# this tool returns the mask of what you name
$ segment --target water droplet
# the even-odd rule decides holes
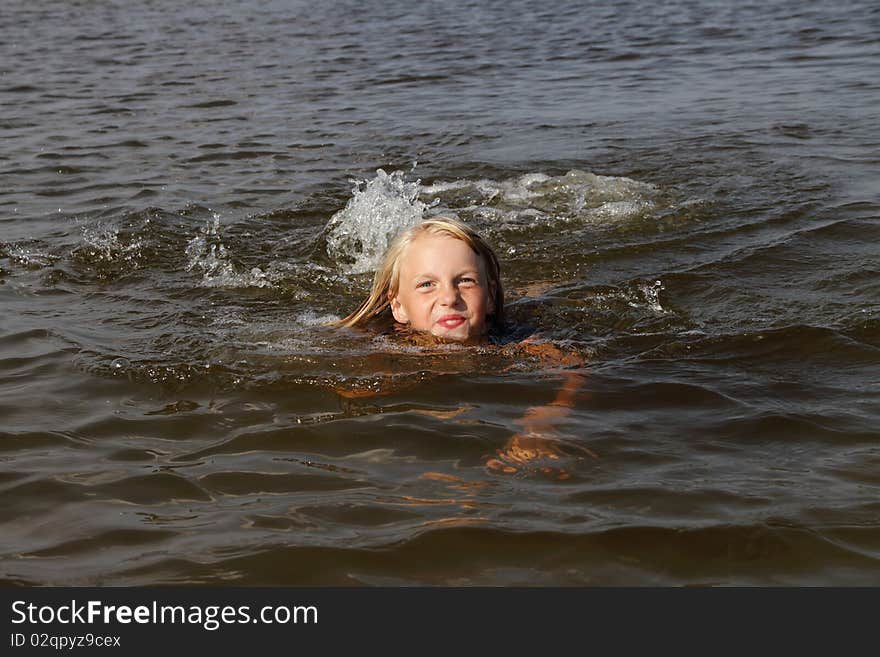
[[[124,372],[128,370],[130,366],[130,362],[126,359],[121,357],[113,360],[110,364],[110,369],[115,373],[120,373]]]

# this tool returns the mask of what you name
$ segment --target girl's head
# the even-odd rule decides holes
[[[364,326],[380,316],[388,307],[396,321],[418,331],[425,331],[439,337],[461,341],[479,341],[484,339],[490,329],[500,331],[503,327],[503,291],[500,278],[500,266],[496,255],[483,238],[465,224],[457,220],[443,217],[435,217],[424,221],[398,235],[386,251],[383,261],[376,273],[370,294],[357,310],[339,322],[338,326]]]

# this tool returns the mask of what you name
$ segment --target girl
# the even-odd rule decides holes
[[[466,224],[448,217],[434,217],[403,231],[390,245],[375,276],[370,293],[356,310],[334,324],[341,327],[372,327],[405,333],[415,338],[433,336],[429,339],[449,340],[469,344],[499,343],[504,333],[504,298],[498,258],[484,239]],[[520,422],[526,431],[517,434],[487,464],[493,470],[510,473],[538,458],[557,459],[562,456],[553,437],[553,424],[571,411],[575,394],[584,381],[583,375],[566,369],[562,388],[549,405],[531,407]],[[574,354],[566,354],[550,343],[537,341],[533,336],[514,345],[512,349],[537,357],[549,365],[563,366],[584,365],[583,360]],[[546,466],[543,470],[567,479],[568,473]]]
[[[398,330],[406,328],[430,333],[435,336],[464,342],[478,343],[487,341],[490,329],[499,335],[503,327],[503,292],[498,259],[483,238],[462,222],[444,217],[436,217],[422,222],[398,235],[387,250],[374,279],[370,294],[357,310],[338,322],[338,326],[354,327],[380,323],[388,323],[388,308]]]

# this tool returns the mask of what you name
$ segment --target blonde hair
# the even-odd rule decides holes
[[[497,256],[485,240],[471,228],[459,220],[446,217],[434,217],[423,221],[397,235],[387,250],[380,266],[376,271],[370,293],[355,311],[332,325],[339,327],[364,327],[376,320],[381,319],[383,312],[389,309],[391,298],[397,294],[399,287],[400,263],[409,246],[420,236],[424,234],[450,236],[466,243],[482,258],[485,265],[489,293],[494,305],[494,311],[489,317],[489,328],[500,333],[504,325],[504,297],[500,276],[500,266]]]

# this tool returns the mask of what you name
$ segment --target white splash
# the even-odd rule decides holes
[[[356,181],[351,197],[345,207],[334,215],[328,223],[325,235],[328,254],[346,273],[362,273],[375,269],[388,246],[397,233],[418,223],[430,206],[418,199],[422,189],[419,181],[407,182],[402,171],[396,171],[389,174],[379,168],[374,179],[367,181]]]
[[[331,314],[319,314],[310,310],[309,311],[305,311],[295,316],[294,322],[307,327],[317,327],[324,326],[342,318],[337,315]]]
[[[10,245],[7,249],[7,253],[10,259],[18,264],[27,268],[37,269],[51,266],[59,257],[54,255],[33,251],[20,245]]]
[[[119,230],[102,226],[85,226],[82,230],[83,246],[77,251],[81,254],[87,256],[92,262],[105,262],[109,263],[124,260],[137,267],[137,261],[140,257],[143,244],[139,238],[126,243],[119,240]]]
[[[549,224],[556,222],[568,223],[576,220],[599,223],[623,220],[644,214],[654,209],[660,190],[654,185],[623,177],[603,176],[580,170],[572,170],[561,176],[549,176],[539,171],[500,181],[481,179],[473,181],[463,180],[433,184],[422,188],[422,198],[435,197],[437,202],[453,205],[469,204],[465,209],[484,217],[495,216],[500,222],[516,224],[539,222]]]
[[[576,223],[597,225],[620,222],[650,214],[658,208],[660,189],[654,185],[623,177],[603,176],[580,170],[572,170],[561,176],[551,176],[541,172],[533,172],[502,180],[483,179],[443,181],[422,186],[420,180],[406,181],[407,172],[395,171],[389,174],[380,168],[372,180],[356,182],[346,206],[331,218],[325,230],[326,247],[329,255],[344,273],[353,274],[375,270],[383,254],[396,234],[420,221],[429,209],[480,223],[491,223],[512,230],[527,230],[548,226]]]
[[[230,288],[249,287],[273,287],[277,277],[271,273],[255,267],[246,272],[240,272],[233,262],[229,252],[221,240],[220,216],[214,212],[213,218],[208,220],[197,236],[188,242],[185,251],[188,258],[187,270],[202,270],[201,285],[205,287],[226,287]]]
[[[657,280],[650,284],[639,285],[638,290],[643,296],[643,303],[646,302],[649,309],[658,314],[665,314],[668,312],[662,306],[660,302],[660,292],[665,289],[662,281]],[[639,307],[644,304],[631,301],[628,303],[632,307]]]

